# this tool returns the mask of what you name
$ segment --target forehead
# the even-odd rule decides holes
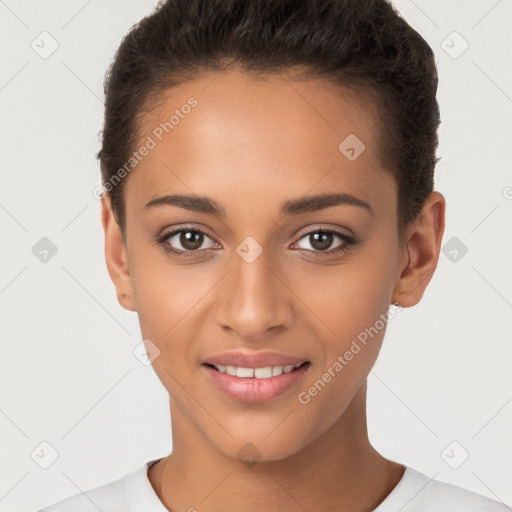
[[[150,147],[132,170],[125,186],[127,209],[132,205],[139,209],[157,195],[176,193],[207,195],[215,198],[221,203],[240,201],[240,206],[247,205],[247,198],[265,196],[267,203],[271,198],[280,204],[284,199],[328,191],[346,192],[377,203],[387,196],[394,201],[395,182],[382,167],[373,105],[366,102],[352,91],[319,79],[299,80],[288,74],[260,76],[231,70],[220,72],[207,72],[194,79],[167,90],[159,99],[161,105],[145,115],[138,130],[139,142],[136,149],[145,146]]]

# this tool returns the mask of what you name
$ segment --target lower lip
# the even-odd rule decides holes
[[[277,397],[291,388],[301,380],[310,367],[310,362],[290,372],[269,378],[264,379],[248,378],[243,378],[234,376],[220,372],[211,367],[204,364],[202,366],[205,370],[208,377],[213,384],[227,395],[233,399],[245,402],[258,403],[269,401]]]

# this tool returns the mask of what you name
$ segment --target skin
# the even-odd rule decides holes
[[[192,95],[199,102],[130,173],[125,182],[127,240],[125,245],[106,196],[102,201],[106,262],[121,306],[138,314],[143,339],[149,339],[161,352],[152,365],[170,397],[173,451],[148,471],[148,477],[161,502],[170,510],[211,512],[220,510],[269,511],[370,511],[380,504],[402,478],[405,467],[380,455],[369,442],[366,421],[366,379],[380,351],[385,327],[306,405],[298,402],[298,393],[308,390],[366,328],[371,327],[393,302],[407,308],[419,303],[437,265],[444,228],[445,199],[438,191],[429,195],[417,220],[408,227],[406,243],[398,238],[396,183],[381,162],[373,107],[352,93],[316,79],[297,82],[290,73],[262,79],[233,68],[222,73],[209,72],[168,91],[161,108],[148,114],[139,128],[141,142]],[[254,404],[229,399],[210,384],[200,363],[210,355],[238,349],[249,351],[271,350],[300,356],[312,364],[298,385],[269,402]],[[354,205],[338,205],[312,212],[281,216],[278,209],[284,201],[325,192],[347,192],[369,203],[374,214]],[[225,208],[226,218],[167,205],[144,209],[144,205],[156,196],[179,193],[209,196]],[[168,254],[154,239],[182,224],[207,232],[202,244],[184,246],[178,235],[165,242],[178,250],[196,250],[190,259]],[[359,242],[345,251],[326,256],[309,235],[321,229],[334,229],[353,236]],[[350,162],[337,147],[352,132],[365,144],[365,152]],[[262,253],[250,264],[235,251],[248,235],[262,247]],[[251,442],[260,460],[248,465],[237,452]],[[337,248],[345,242],[334,235],[325,250]]]

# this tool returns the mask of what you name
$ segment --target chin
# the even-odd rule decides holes
[[[249,467],[256,463],[278,461],[285,459],[294,455],[309,444],[310,440],[299,437],[304,434],[303,428],[300,432],[292,432],[284,428],[279,432],[279,423],[283,421],[283,417],[274,423],[272,428],[262,428],[259,432],[254,430],[254,427],[249,435],[246,429],[238,433],[232,430],[228,431],[234,436],[227,441],[225,435],[222,440],[216,439],[209,439],[213,446],[226,457],[240,461]]]

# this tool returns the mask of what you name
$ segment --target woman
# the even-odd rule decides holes
[[[105,195],[102,200],[106,262],[121,306],[138,314],[147,356],[169,394],[173,437],[173,452],[114,482],[64,500],[43,510],[50,512],[86,510],[121,511],[296,511],[505,511],[508,507],[458,487],[428,479],[426,475],[382,456],[370,445],[366,425],[366,379],[380,351],[388,319],[421,299],[437,265],[444,228],[445,200],[433,187],[439,117],[436,68],[431,48],[384,0],[274,1],[168,0],[130,30],[122,42],[106,80],[105,120],[100,158]]]

